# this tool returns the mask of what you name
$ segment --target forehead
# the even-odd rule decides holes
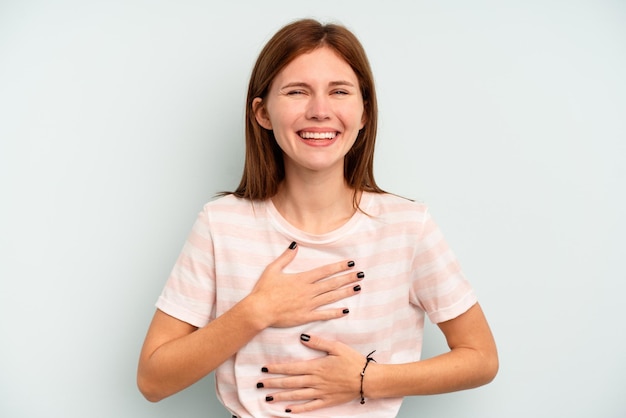
[[[293,60],[278,73],[274,81],[277,82],[283,82],[300,81],[307,82],[307,80],[332,82],[337,81],[348,81],[358,85],[357,76],[348,62],[335,51],[328,47],[324,46],[300,55]]]

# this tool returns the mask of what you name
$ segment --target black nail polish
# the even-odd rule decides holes
[[[357,292],[361,290],[361,286],[360,285],[356,285],[353,289],[356,293]]]
[[[293,411],[290,409],[285,409],[286,414],[287,413],[291,413]]]
[[[264,384],[262,382],[258,382],[256,385],[257,388],[263,388],[264,386]]]
[[[263,373],[268,373],[268,371],[267,367],[262,367],[261,370]]]
[[[266,399],[265,397],[266,402],[270,402],[274,400],[273,396],[266,396]]]
[[[349,312],[349,308],[348,310],[347,308],[343,310],[343,314],[348,314]]]
[[[300,338],[301,340],[306,342],[310,341],[310,336],[306,334],[301,334]]]
[[[360,278],[361,279],[365,277],[365,276],[364,272],[358,272],[357,274],[357,278]]]
[[[289,249],[293,250],[297,247],[297,243],[294,241],[289,245]]]
[[[349,267],[353,267],[355,266],[355,262],[353,261],[348,261],[347,266]]]

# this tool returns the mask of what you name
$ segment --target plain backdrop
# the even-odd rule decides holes
[[[626,127],[626,3],[616,0],[438,1],[166,1],[162,0],[76,1],[1,0],[0,11],[0,416],[10,418],[228,417],[215,396],[212,375],[187,390],[154,405],[144,400],[134,384],[137,359],[157,298],[200,207],[221,190],[232,190],[239,181],[243,159],[243,108],[249,72],[262,46],[277,29],[296,18],[309,17],[345,24],[359,36],[369,55],[379,92],[380,124],[376,158],[376,178],[383,188],[428,204],[474,286],[497,339],[501,362],[500,373],[491,385],[466,392],[406,399],[399,417],[474,417],[487,418],[556,417],[626,417],[625,237]],[[447,349],[436,326],[428,324],[424,358]]]

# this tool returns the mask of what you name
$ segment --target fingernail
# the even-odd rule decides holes
[[[264,384],[262,382],[258,382],[256,385],[257,388],[263,388],[264,386]]]
[[[356,285],[353,289],[356,293],[357,292],[361,290],[361,286],[360,285]]]
[[[293,250],[297,247],[297,243],[294,241],[289,245],[289,249]]]
[[[348,314],[349,312],[349,308],[348,310],[347,308],[343,310],[343,314]]]
[[[268,368],[266,367],[262,367],[261,370],[263,373],[268,373]]]
[[[365,277],[365,276],[364,272],[358,272],[357,274],[357,278],[361,279]]]
[[[306,342],[310,341],[310,336],[306,334],[301,334],[300,338],[301,340]]]
[[[349,267],[353,267],[355,266],[355,262],[353,261],[348,261],[347,266]]]
[[[265,400],[268,402],[272,401],[274,400],[273,396],[266,396]]]
[[[285,409],[286,414],[287,413],[291,413],[293,411],[290,409]]]

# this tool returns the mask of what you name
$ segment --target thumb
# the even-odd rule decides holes
[[[312,349],[328,353],[329,355],[338,354],[337,349],[337,343],[334,341],[327,340],[316,336],[312,336],[307,334],[301,334],[300,337],[301,342],[306,346]]]
[[[281,271],[288,265],[293,261],[297,253],[298,249],[297,243],[294,240],[289,246],[282,254],[271,263],[271,266]]]

